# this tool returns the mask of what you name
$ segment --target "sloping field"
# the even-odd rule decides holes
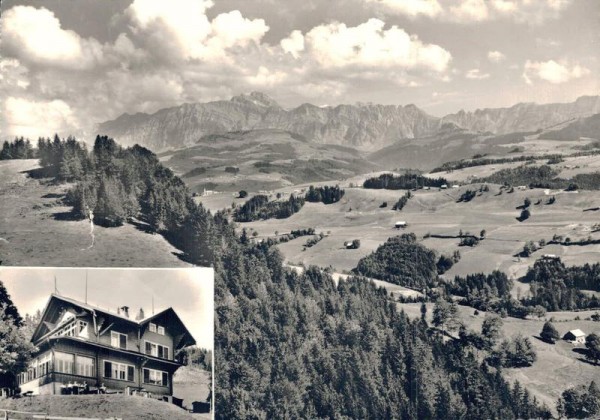
[[[281,234],[292,230],[312,227],[328,236],[309,249],[302,250],[307,237],[301,237],[278,246],[288,261],[294,264],[312,264],[324,267],[331,266],[341,272],[354,268],[359,259],[373,251],[390,237],[413,231],[422,243],[442,254],[451,254],[457,249],[463,257],[446,275],[451,276],[500,269],[512,275],[519,276],[543,253],[559,254],[567,265],[574,265],[600,261],[600,245],[572,246],[551,245],[536,252],[532,257],[519,259],[513,255],[521,251],[527,241],[551,240],[555,233],[570,238],[574,241],[589,237],[600,239],[600,234],[592,229],[597,220],[597,212],[583,210],[596,207],[600,201],[600,193],[593,191],[574,193],[536,189],[499,194],[499,186],[490,186],[490,192],[479,193],[471,202],[457,203],[458,197],[468,189],[477,189],[478,185],[446,190],[417,191],[402,211],[394,211],[390,208],[405,191],[369,190],[358,188],[346,188],[346,193],[340,202],[330,205],[307,203],[298,213],[287,219],[274,219],[238,224],[256,230],[260,237],[273,236],[276,231]],[[423,238],[427,235],[457,235],[461,231],[479,235],[482,229],[486,231],[486,238],[475,247],[458,247],[459,238]],[[520,212],[516,207],[522,205],[526,197],[532,201],[530,218],[522,223],[516,219]],[[360,239],[361,247],[355,250],[345,250],[344,241]],[[403,230],[394,229],[394,223],[401,220],[408,222],[408,227]],[[551,195],[557,196],[553,205],[545,204]],[[387,207],[381,208],[382,202],[387,202]]]
[[[0,400],[0,408],[19,411],[43,413],[54,416],[100,418],[118,418],[136,420],[166,419],[175,420],[198,419],[210,419],[210,414],[192,414],[172,404],[149,398],[144,398],[136,396],[114,395],[84,395],[72,396],[44,395],[42,396],[26,397],[19,399],[8,399]],[[10,419],[31,418],[24,415],[11,415]]]
[[[159,235],[145,233],[131,225],[115,228],[94,227],[94,245],[90,247],[92,243],[89,221],[79,221],[69,220],[70,208],[61,205],[59,201],[64,195],[68,187],[64,185],[53,185],[41,180],[31,178],[24,172],[38,167],[36,160],[9,160],[0,162],[0,259],[4,265],[49,266],[113,266],[174,267],[189,266],[176,256],[179,252]]]

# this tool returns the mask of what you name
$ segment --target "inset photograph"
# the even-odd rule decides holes
[[[40,416],[67,418],[177,419],[208,418],[212,417],[214,313],[214,274],[211,268],[153,269],[88,268],[32,268],[0,267],[0,390],[0,414],[12,418],[33,418]]]

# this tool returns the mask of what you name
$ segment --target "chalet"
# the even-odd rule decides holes
[[[405,221],[398,221],[395,223],[395,227],[396,229],[405,228],[407,227],[407,222]]]
[[[37,349],[26,371],[18,375],[17,380],[22,393],[43,394],[62,394],[67,384],[85,384],[86,388],[111,392],[144,392],[160,396],[173,396],[173,374],[182,364],[175,358],[179,351],[195,344],[195,340],[173,309],[169,308],[144,319],[141,309],[139,316],[133,319],[129,316],[129,307],[123,307],[116,313],[62,296],[52,294],[43,312],[42,317],[33,334],[31,340]]]
[[[564,340],[577,344],[581,343],[581,344],[585,343],[585,338],[586,336],[584,332],[579,329],[575,329],[566,333],[563,337]]]

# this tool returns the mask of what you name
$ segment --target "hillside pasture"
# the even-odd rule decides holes
[[[93,247],[89,220],[73,220],[70,214],[71,208],[63,205],[61,201],[69,186],[51,184],[46,180],[40,180],[29,177],[26,172],[38,168],[37,160],[8,160],[0,162],[0,258],[4,265],[45,266],[108,266],[177,267],[190,266],[177,257],[180,251],[173,247],[160,235],[147,233],[131,224],[116,228],[94,227],[94,241]]]
[[[464,275],[475,272],[488,272],[499,269],[515,277],[522,276],[538,257],[546,253],[558,254],[568,266],[600,261],[600,245],[547,245],[528,258],[516,257],[527,241],[551,240],[555,234],[570,237],[572,241],[584,240],[591,235],[593,239],[600,239],[600,232],[592,232],[592,226],[598,221],[595,212],[583,211],[600,203],[600,193],[593,191],[582,191],[575,193],[537,189],[517,190],[499,195],[499,186],[490,185],[490,191],[477,194],[471,202],[457,203],[458,197],[468,189],[478,189],[479,185],[466,185],[456,189],[416,191],[402,211],[392,211],[391,206],[405,191],[373,190],[358,188],[346,188],[346,194],[340,202],[332,204],[308,203],[297,213],[286,219],[273,219],[238,224],[239,228],[250,228],[258,232],[258,237],[273,237],[276,231],[280,234],[296,229],[315,228],[317,233],[323,232],[328,235],[313,247],[303,250],[306,237],[278,245],[288,262],[325,267],[331,266],[342,273],[355,267],[359,259],[373,251],[390,237],[413,231],[422,243],[441,254],[451,255],[457,249],[463,258],[444,275]],[[457,236],[461,230],[476,235],[485,229],[487,238],[474,247],[458,247],[460,238],[437,238],[433,235]],[[516,208],[523,204],[526,197],[532,201],[530,218],[522,223],[517,220],[521,210]],[[362,244],[358,250],[345,249],[344,242],[359,238]],[[407,221],[408,225],[405,229],[394,229],[394,223],[399,220]],[[546,204],[551,195],[556,195],[556,202],[550,206]],[[383,202],[389,203],[385,209],[380,207]]]

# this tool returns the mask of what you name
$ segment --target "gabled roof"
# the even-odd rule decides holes
[[[141,320],[136,320],[93,305],[78,301],[74,299],[53,293],[50,297],[44,309],[40,322],[37,326],[31,338],[34,343],[57,327],[59,325],[52,322],[47,318],[56,315],[57,308],[62,306],[61,303],[65,303],[75,308],[83,310],[95,314],[99,313],[136,326],[146,327],[152,320],[165,319],[168,323],[168,329],[178,331],[177,338],[176,349],[196,344],[195,340],[190,333],[172,307],[170,307],[156,314]]]
[[[580,337],[585,336],[585,334],[582,330],[578,329],[573,329],[575,330],[570,330],[569,333],[576,337]]]

